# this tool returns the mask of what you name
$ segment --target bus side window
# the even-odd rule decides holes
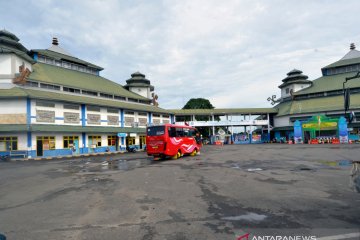
[[[184,136],[187,137],[191,137],[190,130],[186,128],[183,129],[184,133]]]
[[[169,127],[168,132],[169,133],[169,137],[176,137],[176,128],[172,127]]]
[[[176,128],[176,137],[183,137],[184,135],[183,129],[181,128]]]

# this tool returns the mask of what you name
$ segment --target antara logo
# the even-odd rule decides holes
[[[245,234],[241,236],[237,237],[237,239],[235,240],[249,240],[249,233]]]

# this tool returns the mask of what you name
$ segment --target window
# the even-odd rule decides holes
[[[36,101],[36,106],[45,107],[53,108],[55,107],[55,103],[44,101]]]
[[[71,88],[67,87],[63,87],[63,91],[67,92],[76,93],[80,94],[80,89]]]
[[[87,95],[94,96],[98,96],[98,93],[96,92],[84,90],[82,90],[82,94]]]
[[[37,143],[38,145],[40,140],[43,146],[43,150],[54,150],[55,148],[55,137],[53,136],[40,136],[35,139],[37,139]]]
[[[71,69],[71,64],[67,62],[62,62],[62,66],[65,68],[67,68]]]
[[[116,146],[116,138],[118,137],[114,136],[108,136],[108,146]]]
[[[97,147],[101,146],[101,136],[95,135],[97,136],[89,136],[88,139],[89,142],[89,146],[93,145],[97,145],[95,146]]]
[[[290,92],[289,88],[286,88],[286,94],[289,94],[289,90]]]
[[[134,115],[134,112],[130,111],[125,111],[125,114],[130,115]]]
[[[128,98],[128,101],[131,102],[136,102],[137,104],[138,100],[133,98]]]
[[[54,64],[54,60],[50,58],[45,58],[46,63],[48,64],[52,64],[53,65]]]
[[[126,144],[129,145],[135,145],[135,137],[133,137],[127,136],[126,139]]]
[[[65,109],[79,110],[80,106],[78,105],[68,104],[64,104],[63,107]]]
[[[54,90],[58,90],[58,91],[60,90],[60,86],[50,84],[40,83],[40,88],[42,88]]]
[[[153,117],[160,117],[160,114],[153,114]]]
[[[66,148],[70,148],[74,146],[74,142],[75,140],[79,140],[79,137],[77,136],[64,136],[63,139],[63,147]]]
[[[163,115],[163,118],[169,118],[171,116],[167,115]]]
[[[138,116],[147,116],[147,113],[141,112],[140,113],[139,111]]]
[[[87,106],[87,110],[90,111],[96,112],[100,112],[100,107],[94,106]]]
[[[41,55],[38,56],[38,61],[41,62],[43,62],[44,64],[45,60],[45,57]]]
[[[11,151],[18,150],[18,137],[0,137],[0,151]]]
[[[165,127],[163,126],[155,126],[151,127],[148,127],[147,131],[147,135],[150,136],[159,136],[164,135],[165,131]]]
[[[139,103],[146,104],[150,104],[151,101],[145,100],[139,100]]]
[[[113,95],[104,93],[100,93],[100,97],[107,98],[108,98],[112,99],[113,97]]]
[[[119,112],[119,110],[118,109],[108,108],[107,111],[109,113],[114,113],[118,114]]]
[[[125,102],[126,98],[125,97],[114,95],[114,99],[120,100],[124,100]]]
[[[25,85],[31,87],[39,87],[39,83],[37,82],[31,81],[27,81]]]

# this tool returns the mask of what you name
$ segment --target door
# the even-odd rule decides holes
[[[308,143],[311,138],[310,133],[310,131],[304,131],[304,143]]]
[[[43,156],[43,141],[38,139],[37,142],[37,148],[36,153],[37,151],[37,156]]]
[[[144,146],[146,143],[146,136],[140,136],[140,149],[142,149],[146,146]]]
[[[77,139],[75,139],[73,144],[75,148],[75,153],[78,154],[80,153],[79,148],[79,140]]]

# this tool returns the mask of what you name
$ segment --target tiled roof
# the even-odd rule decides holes
[[[278,112],[277,116],[308,113],[316,113],[328,111],[344,111],[344,99],[342,95],[337,96],[316,98],[300,100],[289,101],[278,104],[275,108],[277,108]],[[352,94],[350,98],[350,110],[360,109],[360,94]]]
[[[65,86],[93,91],[101,92],[120,96],[133,98],[143,100],[148,100],[148,99],[140,95],[131,92],[125,89],[119,84],[107,79],[97,75],[86,73],[64,68],[42,63],[37,63],[33,65],[33,72],[30,74],[29,79],[52,84],[56,84]]]
[[[103,70],[103,68],[99,66],[95,65],[91,63],[80,59],[69,55],[63,54],[58,52],[45,49],[34,49],[30,51],[33,53],[38,53],[45,56],[52,58],[56,60],[63,60],[72,62],[77,63],[91,67],[92,67],[99,70]]]
[[[357,73],[353,72],[348,73],[326,76],[323,76],[319,78],[312,81],[312,86],[303,90],[294,93],[294,95],[302,95],[311,93],[322,92],[338,90],[342,90],[343,88],[343,81],[344,83],[346,77],[354,76]],[[346,83],[346,87],[353,88],[355,88],[360,87],[360,79],[355,79],[357,80],[353,80]]]

